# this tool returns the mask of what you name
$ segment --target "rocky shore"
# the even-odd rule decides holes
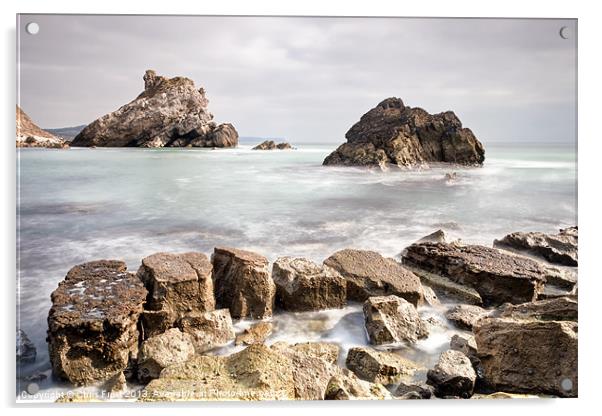
[[[227,123],[217,125],[213,120],[213,115],[208,109],[208,101],[204,88],[197,88],[191,79],[183,77],[168,78],[158,75],[152,70],[147,70],[144,76],[144,91],[133,100],[111,113],[105,115],[85,127],[71,142],[71,146],[88,147],[213,147],[235,147],[238,143],[238,133],[232,124]]]
[[[334,253],[318,265],[306,258],[280,257],[272,264],[261,254],[228,247],[216,247],[210,258],[202,253],[157,253],[143,259],[137,273],[127,272],[125,263],[115,260],[98,260],[73,267],[52,295],[53,304],[48,317],[48,342],[54,376],[76,385],[94,385],[122,389],[128,382],[145,385],[138,399],[147,401],[204,400],[360,400],[495,397],[519,394],[576,397],[578,393],[577,364],[577,308],[576,269],[559,269],[549,263],[491,247],[428,240],[416,242],[402,251],[400,262],[371,251],[348,249]],[[367,344],[350,348],[344,357],[338,344],[326,342],[287,343],[269,341],[276,330],[271,318],[282,311],[302,312],[341,308],[360,301]],[[401,353],[400,346],[410,346],[430,336],[435,325],[448,325],[456,332],[434,365],[428,369]],[[446,323],[434,322],[421,315],[421,308],[427,304],[445,311]],[[220,347],[234,343],[241,349],[229,355],[214,355]],[[238,319],[255,319],[255,323],[243,331],[234,329]]]
[[[63,139],[54,135],[51,133],[38,127],[24,111],[18,106],[16,108],[16,147],[26,148],[30,147],[53,148],[58,149],[69,148],[68,143]]]
[[[323,165],[368,166],[379,166],[383,169],[389,165],[396,165],[400,167],[425,166],[434,163],[443,163],[473,166],[481,166],[485,158],[484,147],[469,128],[464,128],[458,117],[451,111],[435,114],[430,114],[421,108],[406,106],[401,99],[392,97],[384,100],[361,117],[360,121],[353,125],[345,135],[347,142],[341,145],[324,160]]]
[[[290,144],[286,142],[276,143],[275,141],[271,140],[266,140],[252,148],[252,150],[286,150],[293,149],[293,148]]]

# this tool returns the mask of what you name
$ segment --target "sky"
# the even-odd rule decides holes
[[[211,111],[218,123],[231,122],[242,136],[286,138],[290,142],[343,142],[346,131],[366,112],[387,97],[401,97],[406,105],[423,108],[432,113],[450,110],[483,142],[515,141],[534,142],[574,142],[576,138],[576,77],[577,33],[576,20],[375,18],[148,16],[21,15],[18,21],[18,102],[40,127],[55,128],[86,124],[132,100],[143,90],[143,75],[146,69],[155,69],[159,75],[189,77],[206,90]],[[26,34],[25,25],[31,22],[38,22],[40,29],[37,35]],[[561,27],[566,27],[566,40],[559,35]]]

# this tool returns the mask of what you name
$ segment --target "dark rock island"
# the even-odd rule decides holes
[[[208,111],[208,101],[203,88],[197,89],[191,79],[183,77],[166,78],[158,75],[153,70],[147,70],[144,76],[145,89],[137,98],[113,112],[103,116],[85,127],[72,141],[71,146],[88,147],[92,146],[109,147],[233,147],[238,144],[238,133],[231,124],[217,124],[213,121],[213,114]]]
[[[462,127],[462,123],[452,111],[432,115],[420,108],[406,106],[400,98],[387,98],[361,117],[360,121],[353,125],[346,135],[347,143],[342,144],[324,160],[323,165],[372,166],[384,167],[389,164],[407,167],[432,163],[448,163],[471,166],[481,166],[485,158],[485,152],[483,146],[470,129]]]

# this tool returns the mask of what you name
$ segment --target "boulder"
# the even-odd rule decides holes
[[[509,317],[519,319],[532,319],[544,321],[578,321],[578,303],[576,299],[569,297],[560,297],[550,299],[537,301],[517,305],[507,304],[502,306],[497,314],[502,317]]]
[[[469,128],[464,128],[456,115],[450,111],[432,115],[420,108],[407,107],[400,98],[387,98],[363,116],[346,134],[347,143],[342,144],[324,160],[323,165],[369,166],[376,165],[385,166],[389,164],[406,167],[431,163],[450,163],[464,165],[482,165],[485,158],[484,148]]]
[[[266,140],[251,149],[254,150],[273,150],[277,149],[279,150],[292,149],[292,147],[289,143],[283,142],[277,144],[272,140]]]
[[[62,149],[63,148],[69,148],[68,143],[64,140],[47,131],[42,129],[36,125],[26,113],[18,106],[16,106],[16,147],[38,147]]]
[[[419,278],[392,259],[386,258],[375,252],[364,250],[345,249],[335,253],[325,260],[324,264],[338,271],[347,280],[347,298],[350,300],[363,302],[369,297],[373,296],[396,295],[401,297],[416,306],[423,301],[422,287]]]
[[[473,335],[460,335],[456,334],[451,337],[450,343],[450,349],[462,352],[465,355],[473,362],[473,368],[474,366],[474,361],[477,357],[477,345],[475,339]]]
[[[461,304],[452,307],[445,312],[445,317],[459,328],[471,331],[476,322],[490,313],[486,310],[476,305],[467,305]]]
[[[156,335],[158,335],[173,327],[178,318],[178,314],[171,310],[144,310],[140,316],[139,324],[142,340],[145,340]]]
[[[257,343],[262,343],[271,335],[273,328],[273,324],[270,322],[261,321],[253,325],[242,333],[236,336],[235,341],[235,345],[249,345]]]
[[[430,399],[434,394],[434,388],[427,384],[407,384],[403,382],[398,385],[398,386],[394,394],[397,398],[404,400],[411,399]]]
[[[279,257],[273,265],[272,277],[276,286],[276,305],[282,309],[292,311],[306,311],[327,309],[342,308],[346,305],[346,280],[335,270],[325,265],[320,266],[305,258]]]
[[[472,366],[470,359],[460,351],[452,350],[448,350],[441,354],[437,363],[434,368],[428,371],[427,376],[427,383],[431,385],[435,388],[435,395],[438,397],[456,397],[469,398],[472,394],[474,389],[476,378],[476,374]]]
[[[578,348],[577,323],[570,321],[541,321],[532,319],[498,318],[487,318],[480,321],[473,329],[483,372],[483,380],[491,390],[516,393],[545,394],[567,397],[577,397],[578,393]]]
[[[354,372],[360,379],[385,385],[393,384],[398,382],[404,377],[409,378],[420,368],[417,364],[397,354],[388,352],[378,351],[371,348],[355,347],[349,350],[347,355],[346,362],[347,368]]]
[[[174,318],[192,311],[211,311],[216,307],[213,293],[212,266],[205,254],[192,252],[183,254],[165,253],[157,253],[143,259],[138,272],[138,276],[149,292],[146,309],[162,311]]]
[[[208,108],[208,101],[203,88],[197,89],[192,80],[184,77],[167,78],[156,74],[154,70],[147,70],[144,76],[144,91],[132,101],[111,113],[104,115],[87,126],[73,139],[71,146],[90,147],[162,147],[167,146],[230,147],[238,145],[238,134],[231,124],[216,125]]]
[[[217,247],[212,255],[213,271],[213,279],[217,304],[221,308],[229,308],[232,317],[237,319],[246,317],[258,319],[268,318],[272,315],[275,293],[275,286],[268,269],[268,261],[264,256],[248,251],[231,248]]]
[[[178,321],[178,326],[181,331],[191,336],[196,352],[199,354],[227,344],[236,338],[230,314],[228,309],[220,309],[215,311],[205,312],[192,312],[185,315]]]
[[[428,242],[432,242],[449,243],[447,235],[443,230],[440,229],[436,231],[419,239],[416,243]]]
[[[22,329],[17,329],[16,334],[16,360],[17,364],[31,363],[35,361],[37,353],[36,349],[34,345],[30,340],[26,333]]]
[[[142,282],[132,273],[127,273],[125,262],[113,260],[100,260],[79,265],[72,268],[51,296],[52,304],[48,318],[48,332],[49,356],[55,376],[77,385],[86,385],[101,381],[105,381],[124,371],[137,356],[139,335],[137,325],[147,294]]]
[[[420,243],[409,246],[403,254],[403,263],[416,268],[420,268],[428,272],[444,276],[457,283],[474,288],[480,295],[485,305],[500,305],[506,302],[515,303],[521,303],[535,300],[537,296],[543,289],[548,271],[544,266],[537,262],[528,258],[507,254],[491,248],[475,245],[464,246],[455,244],[435,243]]]
[[[167,367],[176,364],[183,363],[196,353],[191,335],[183,332],[176,328],[172,328],[161,334],[150,338],[144,342],[143,341],[138,359],[138,378],[142,383],[146,383],[152,379],[158,378],[162,370]]]
[[[325,395],[325,400],[380,400],[392,398],[390,392],[383,386],[377,383],[373,383],[359,379],[352,371],[343,368],[340,373],[331,378],[328,383]]]
[[[413,343],[428,336],[428,327],[421,319],[416,309],[412,304],[397,296],[393,295],[387,296],[371,297],[364,303],[363,308],[366,330],[371,344],[378,345],[393,343],[406,342]]]
[[[228,356],[215,356],[195,355],[184,363],[171,366],[163,370],[159,378],[151,381],[141,393],[141,400],[146,401],[218,400],[290,400],[295,398],[295,393],[292,362],[289,357],[262,344],[254,344],[241,351]]]
[[[515,232],[507,235],[499,240],[494,240],[494,247],[497,247],[540,257],[545,259],[550,262],[568,266],[578,266],[578,228],[576,226],[565,229],[561,229],[558,234],[547,234],[539,232]]]

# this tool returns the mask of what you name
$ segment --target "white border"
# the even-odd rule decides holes
[[[595,408],[600,379],[600,336],[599,303],[601,274],[595,270],[600,226],[600,169],[602,150],[599,130],[600,94],[600,48],[602,17],[596,10],[596,2],[510,0],[495,2],[467,0],[427,0],[408,2],[365,1],[350,0],[338,2],[322,0],[286,1],[268,0],[238,1],[216,0],[198,2],[174,0],[151,3],[147,1],[102,0],[92,1],[63,0],[41,1],[30,0],[10,1],[0,1],[2,26],[4,38],[2,43],[4,62],[2,66],[3,97],[1,101],[3,122],[2,156],[3,179],[0,183],[3,197],[2,228],[4,235],[0,252],[2,256],[5,310],[3,314],[5,334],[1,343],[4,361],[2,382],[3,404],[8,407],[14,406],[14,342],[15,310],[15,158],[13,137],[14,133],[15,77],[15,13],[22,13],[214,14],[265,15],[425,16],[452,17],[547,17],[579,19],[579,224],[581,228],[580,261],[580,378],[579,399],[568,400],[446,401],[378,403],[300,403],[234,404],[229,403],[211,404],[177,405],[177,412],[233,412],[251,415],[328,412],[365,414],[373,410],[384,413],[417,412],[421,414],[459,412],[465,415],[504,415],[526,411],[555,415],[577,414]],[[22,414],[46,412],[53,414],[82,414],[82,409],[59,407],[50,410],[29,406],[21,406],[7,411]],[[130,406],[122,411],[161,415],[174,412],[172,405],[155,407],[143,406]],[[115,405],[86,407],[85,413],[106,415],[108,409],[117,410]]]

